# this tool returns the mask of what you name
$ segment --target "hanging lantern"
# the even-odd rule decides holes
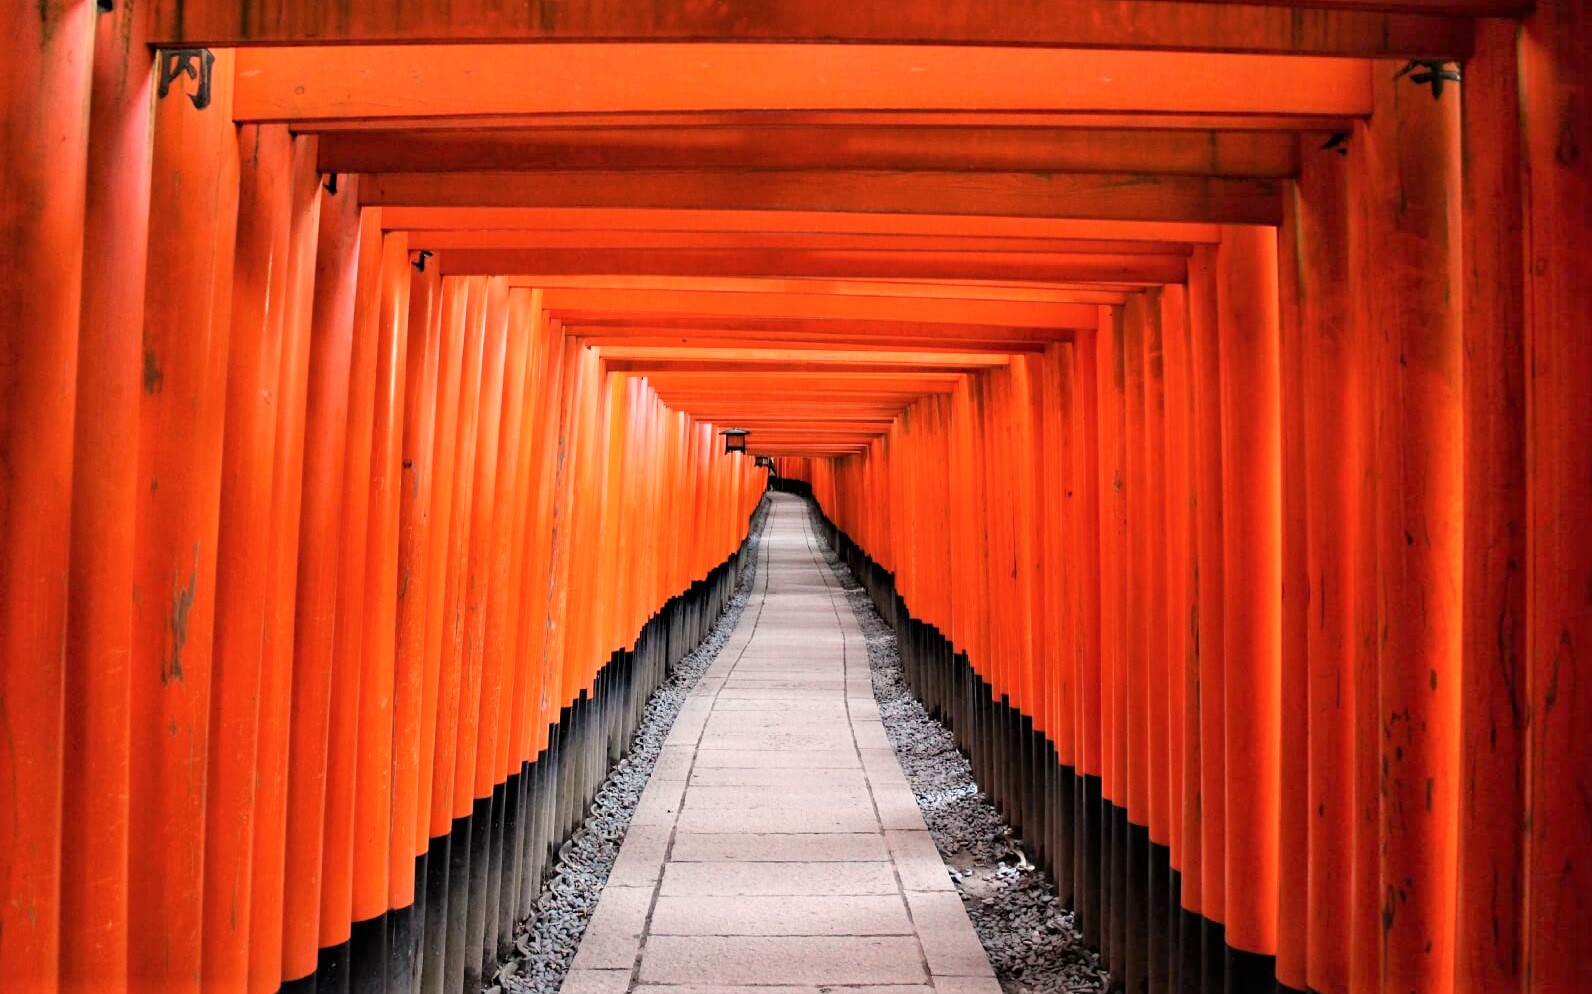
[[[758,455],[755,460],[755,466],[759,468],[764,468],[773,471],[775,467],[772,457],[765,455]]]
[[[725,453],[746,453],[746,440],[749,432],[743,429],[735,428],[728,428],[719,432],[725,439]]]

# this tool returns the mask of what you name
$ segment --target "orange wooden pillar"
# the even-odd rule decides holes
[[[468,908],[469,828],[460,804],[468,812],[468,784],[461,790],[459,775],[461,729],[464,724],[469,660],[465,635],[469,595],[472,532],[474,528],[478,463],[476,452],[484,409],[481,394],[484,349],[487,333],[487,278],[464,279],[463,344],[452,480],[453,492],[447,544],[445,598],[437,616],[442,634],[432,800],[433,812],[432,837],[447,834],[449,840],[444,870],[439,880],[446,893],[438,905],[440,933],[433,938],[429,906],[424,986],[438,991],[461,989],[467,960],[464,947]]]
[[[481,739],[482,698],[487,662],[485,651],[487,610],[492,580],[492,552],[498,538],[495,532],[499,440],[502,422],[505,350],[507,341],[507,284],[500,278],[488,279],[480,318],[483,328],[478,387],[472,397],[479,406],[473,450],[474,468],[469,516],[469,538],[461,619],[461,676],[456,737],[453,812],[457,835],[453,845],[464,847],[462,864],[467,875],[456,882],[450,869],[450,883],[467,913],[456,923],[461,926],[459,957],[455,958],[454,930],[450,930],[448,953],[449,982],[459,989],[473,989],[480,983],[485,906],[485,876],[491,803],[490,791],[484,798],[476,791],[476,771]]]
[[[160,265],[160,279],[149,280],[145,300],[139,452],[136,587],[147,594],[135,599],[132,703],[131,854],[130,892],[129,985],[135,991],[193,991],[199,988],[203,890],[206,762],[210,722],[218,525],[239,174],[237,135],[230,116],[231,54],[217,52],[208,106],[199,109],[178,84],[156,104],[150,214],[162,221],[150,231],[150,266]]]
[[[1283,244],[1299,274],[1303,475],[1306,483],[1305,552],[1309,597],[1307,608],[1307,878],[1302,905],[1308,910],[1305,987],[1320,994],[1345,994],[1348,988],[1356,731],[1354,656],[1361,651],[1354,638],[1354,591],[1369,573],[1354,557],[1367,509],[1358,502],[1360,480],[1366,475],[1368,454],[1360,445],[1368,421],[1368,363],[1359,339],[1349,294],[1347,157],[1322,150],[1314,139],[1303,139],[1296,199],[1296,238]],[[1299,903],[1298,893],[1284,888],[1281,899]]]
[[[473,420],[474,392],[479,379],[479,334],[473,334],[469,319],[481,280],[454,276],[441,281],[440,327],[441,334],[432,472],[431,539],[426,576],[425,667],[421,716],[418,806],[428,844],[425,913],[417,967],[419,990],[439,994],[444,986],[446,940],[449,921],[449,876],[452,859],[452,781],[459,658],[453,618],[460,580],[459,565],[467,533],[470,459],[465,458],[473,432],[467,436],[460,426]],[[467,383],[466,368],[474,369],[474,380]]]
[[[8,104],[0,131],[0,461],[0,683],[8,731],[0,740],[0,779],[14,808],[0,823],[0,975],[49,990],[57,985],[62,907],[61,839],[63,793],[89,788],[88,782],[62,786],[73,465],[73,431],[84,249],[85,189],[95,8],[91,4],[53,5],[9,4],[0,17],[9,48],[0,79]],[[105,714],[115,724],[122,720],[115,710]]]
[[[338,571],[327,760],[320,924],[320,946],[325,950],[320,965],[334,984],[349,976],[349,956],[354,888],[359,862],[355,840],[362,664],[365,631],[363,620],[373,589],[367,564],[370,511],[370,458],[374,421],[378,350],[379,289],[382,271],[382,237],[379,207],[360,211],[360,243],[355,284],[342,495],[343,507],[338,535],[341,564]]]
[[[291,230],[284,304],[270,531],[270,559],[264,597],[267,602],[262,643],[254,855],[251,889],[255,906],[250,916],[249,994],[268,994],[281,985],[284,972],[286,838],[288,814],[296,604],[304,492],[307,419],[316,254],[319,238],[320,178],[316,170],[317,139],[311,135],[295,138],[292,174]]]
[[[1125,674],[1126,620],[1125,616],[1127,536],[1127,495],[1124,482],[1125,363],[1122,309],[1102,307],[1097,337],[1099,541],[1099,584],[1102,778],[1101,873],[1102,948],[1112,964],[1121,963],[1125,949],[1124,918],[1126,857],[1120,846],[1125,842],[1127,757]]]
[[[398,596],[393,641],[393,774],[392,848],[388,854],[387,903],[394,911],[388,982],[409,990],[420,981],[416,971],[425,906],[425,857],[430,837],[426,831],[430,815],[422,801],[420,754],[428,675],[435,677],[435,667],[429,667],[424,627],[430,602],[431,492],[436,473],[435,454],[439,375],[443,358],[443,282],[436,266],[426,266],[411,277],[403,393],[403,434],[398,492]]]
[[[1036,508],[1043,539],[1038,560],[1044,586],[1035,607],[1036,636],[1044,653],[1035,659],[1048,688],[1047,727],[1059,769],[1055,783],[1062,789],[1053,799],[1050,863],[1059,899],[1076,909],[1081,906],[1074,865],[1078,817],[1075,786],[1082,775],[1078,745],[1079,671],[1082,639],[1079,623],[1076,565],[1080,558],[1076,516],[1078,509],[1073,423],[1076,416],[1072,342],[1049,345],[1039,365],[1039,462],[1037,468]],[[931,490],[936,473],[925,471],[922,486]],[[911,461],[926,468],[939,465],[935,459]],[[931,528],[920,534],[931,535],[937,532]]]
[[[1529,181],[1527,261],[1528,361],[1527,441],[1529,546],[1526,573],[1530,617],[1526,636],[1532,721],[1528,805],[1531,816],[1526,889],[1529,899],[1525,972],[1533,994],[1584,987],[1592,940],[1586,928],[1592,892],[1592,828],[1585,802],[1592,790],[1592,754],[1585,737],[1592,724],[1592,678],[1588,678],[1585,647],[1592,643],[1592,612],[1586,595],[1592,580],[1592,483],[1587,471],[1587,450],[1592,431],[1592,348],[1585,325],[1592,310],[1592,274],[1587,252],[1592,240],[1592,163],[1585,144],[1592,130],[1585,90],[1592,70],[1592,10],[1577,0],[1542,0],[1526,22],[1520,49],[1526,171]]]
[[[1304,337],[1312,331],[1305,325],[1301,293],[1305,277],[1301,270],[1299,245],[1302,238],[1298,183],[1285,185],[1283,219],[1278,229],[1279,345],[1281,472],[1281,626],[1280,669],[1277,947],[1276,978],[1280,990],[1304,991],[1307,973],[1310,810],[1309,801],[1310,699],[1307,621],[1310,595],[1306,531],[1307,496],[1310,491],[1305,442]]]
[[[525,508],[521,465],[530,328],[529,291],[517,290],[507,292],[503,317],[505,337],[494,506],[493,543],[488,561],[489,579],[483,629],[482,686],[478,738],[473,789],[476,797],[490,801],[490,817],[480,829],[488,840],[480,954],[483,970],[489,975],[501,952],[509,950],[512,936],[504,932],[501,919],[506,794],[500,788],[506,776],[506,750],[518,662],[516,612],[522,608],[516,573],[522,554],[515,537],[524,533],[520,521]]]
[[[595,353],[582,347],[573,354],[568,366],[573,386],[566,424],[567,445],[574,455],[564,509],[569,529],[569,540],[560,584],[564,589],[564,619],[567,629],[563,646],[562,706],[573,705],[589,687],[591,630],[597,621],[587,603],[593,585],[592,562],[585,554],[597,532],[594,517],[601,508],[597,498],[604,379]],[[704,534],[711,525],[710,517],[704,523]]]
[[[1175,792],[1171,778],[1171,698],[1168,632],[1171,627],[1166,551],[1169,545],[1166,468],[1167,428],[1163,314],[1165,289],[1153,287],[1145,292],[1143,354],[1144,376],[1144,519],[1141,527],[1146,536],[1144,561],[1146,697],[1145,703],[1148,791],[1148,806],[1144,818],[1148,828],[1147,879],[1147,971],[1150,994],[1167,992],[1170,970],[1170,911],[1172,812]]]
[[[357,262],[361,246],[357,191],[350,179],[336,196],[321,192],[316,252],[305,420],[305,436],[293,654],[283,909],[282,980],[300,980],[315,972],[319,950],[328,744],[340,559],[339,545],[326,537],[342,534],[344,472]]]
[[[1517,22],[1478,21],[1475,54],[1466,63],[1462,88],[1464,280],[1464,540],[1463,673],[1457,862],[1455,991],[1462,994],[1522,991],[1524,956],[1528,696],[1525,569],[1528,546],[1526,527],[1526,321]]]
[[[404,411],[398,503],[397,565],[398,577],[394,644],[392,845],[389,857],[389,906],[397,911],[392,934],[390,983],[418,985],[418,960],[426,895],[424,891],[429,819],[421,769],[425,702],[436,673],[426,637],[431,585],[430,556],[433,539],[433,487],[436,474],[435,454],[442,348],[441,278],[437,266],[427,266],[411,277],[403,405]]]
[[[1189,263],[1189,321],[1191,400],[1195,423],[1193,479],[1196,514],[1194,540],[1198,574],[1195,628],[1199,690],[1197,718],[1200,756],[1199,811],[1201,912],[1206,924],[1201,958],[1202,984],[1207,990],[1219,988],[1225,970],[1226,874],[1225,790],[1224,569],[1221,406],[1221,371],[1215,247],[1198,246]]]
[[[556,735],[554,728],[563,708],[575,695],[568,669],[571,642],[567,622],[571,608],[569,585],[574,532],[572,506],[579,457],[577,417],[587,386],[582,375],[583,357],[588,355],[577,340],[563,335],[561,329],[554,334],[555,347],[559,352],[559,403],[549,424],[550,431],[556,425],[554,445],[561,455],[555,462],[551,515],[552,531],[549,553],[549,599],[546,649],[549,687],[546,717],[550,735]],[[701,507],[698,492],[692,506]]]
[[[71,566],[65,699],[72,703],[65,738],[62,853],[60,989],[73,994],[124,987],[127,967],[130,742],[129,700],[134,574],[137,448],[126,441],[127,427],[138,420],[151,157],[152,55],[144,45],[144,8],[122,8],[96,17],[82,270],[95,276],[84,280],[79,340],[71,516]]]
[[[1373,66],[1374,114],[1355,141],[1364,141],[1367,261],[1376,372],[1375,522],[1379,609],[1378,728],[1357,730],[1359,744],[1380,743],[1381,978],[1384,989],[1448,994],[1453,976],[1455,816],[1458,794],[1462,485],[1461,328],[1459,98],[1452,85],[1436,98],[1431,87],[1395,77],[1401,66],[1380,62]]]
[[[1187,289],[1184,284],[1164,286],[1161,299],[1162,377],[1164,384],[1164,480],[1166,625],[1165,638],[1168,726],[1168,840],[1171,877],[1168,898],[1170,990],[1180,992],[1198,983],[1198,920],[1188,912],[1199,912],[1198,759],[1197,580],[1195,548],[1196,505],[1193,476],[1196,443],[1191,374]]]
[[[1226,765],[1226,932],[1229,990],[1246,991],[1270,982],[1276,946],[1278,771],[1281,627],[1281,447],[1276,236],[1270,228],[1225,226],[1217,255],[1221,408],[1223,531],[1223,642],[1226,756],[1235,758]]]
[[[222,456],[221,517],[217,562],[217,598],[204,831],[204,989],[237,990],[247,982],[250,927],[254,807],[263,631],[268,600],[261,596],[269,575],[272,497],[277,423],[275,404],[281,370],[282,331],[291,226],[293,140],[284,125],[248,125],[238,129],[240,184]]]
[[[375,365],[372,396],[371,441],[367,462],[369,505],[365,552],[366,596],[358,622],[362,626],[353,825],[355,859],[352,885],[350,970],[355,991],[381,990],[392,954],[387,944],[387,923],[383,918],[389,907],[394,817],[394,739],[400,498],[411,267],[406,234],[392,231],[382,238],[373,322],[360,321],[355,332],[374,336]],[[406,865],[400,875],[408,877],[411,871]]]
[[[537,403],[536,496],[534,515],[527,528],[534,543],[530,573],[532,596],[526,611],[527,651],[535,671],[537,694],[528,704],[528,722],[525,751],[528,758],[542,759],[549,744],[550,716],[556,712],[556,662],[549,635],[554,601],[549,580],[554,574],[554,511],[558,490],[560,413],[562,409],[563,366],[565,353],[563,337],[552,321],[538,307],[536,399]],[[534,898],[530,873],[526,873],[521,898],[527,903]],[[683,454],[680,458],[684,480],[685,464]]]
[[[1149,817],[1153,787],[1151,779],[1150,654],[1152,619],[1150,496],[1149,449],[1146,437],[1146,340],[1150,337],[1151,311],[1157,309],[1143,292],[1130,296],[1123,310],[1124,468],[1121,479],[1126,501],[1126,546],[1121,568],[1125,575],[1123,614],[1125,636],[1120,687],[1124,702],[1117,734],[1123,741],[1126,786],[1123,848],[1112,857],[1119,866],[1126,900],[1122,913],[1127,932],[1121,958],[1111,968],[1122,973],[1126,991],[1146,990],[1149,980]]]
[[[1083,935],[1088,943],[1102,949],[1103,923],[1101,913],[1101,791],[1103,758],[1102,727],[1102,671],[1104,664],[1102,641],[1101,557],[1103,520],[1100,511],[1103,499],[1100,420],[1105,413],[1098,401],[1100,389],[1097,366],[1102,331],[1082,334],[1073,349],[1072,378],[1074,397],[1071,420],[1074,485],[1078,500],[1074,531],[1076,550],[1074,574],[1078,595],[1079,627],[1078,664],[1079,671],[1078,766],[1081,780],[1076,801],[1078,823],[1075,836],[1074,872]]]
[[[506,606],[511,630],[506,634],[509,695],[503,710],[508,726],[499,736],[498,769],[511,777],[510,809],[504,832],[511,866],[502,873],[500,921],[507,922],[510,933],[497,935],[499,952],[512,938],[512,926],[531,911],[527,894],[529,878],[535,876],[527,846],[532,836],[531,810],[525,803],[530,796],[530,774],[526,762],[536,758],[531,743],[531,714],[538,706],[542,690],[540,641],[532,624],[538,605],[536,593],[543,576],[537,555],[542,531],[539,513],[541,419],[539,405],[543,398],[547,356],[540,290],[516,290],[511,293],[511,318],[525,339],[520,437],[515,488],[517,495],[512,535],[511,594]]]
[[[1372,149],[1362,124],[1357,124],[1349,142],[1346,172],[1349,296],[1352,308],[1348,351],[1357,373],[1355,407],[1361,416],[1337,427],[1352,432],[1359,469],[1351,472],[1351,499],[1358,512],[1347,532],[1351,565],[1346,605],[1351,614],[1352,720],[1354,741],[1350,852],[1351,869],[1348,964],[1349,990],[1354,994],[1380,994],[1382,969],[1382,888],[1379,862],[1381,807],[1380,787],[1381,755],[1378,685],[1380,663],[1379,570],[1376,507],[1378,480],[1375,465],[1376,450],[1375,341],[1374,251],[1370,248],[1371,170],[1366,163]]]

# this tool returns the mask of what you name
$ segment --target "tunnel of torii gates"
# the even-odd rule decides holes
[[[1011,0],[689,2],[12,0],[2,6],[0,159],[0,989],[10,992],[467,991],[490,971],[663,670],[698,641],[728,600],[771,461],[783,486],[807,492],[902,642],[913,687],[955,730],[983,779],[1125,990],[1575,994],[1592,988],[1592,102],[1592,5],[1576,0]],[[747,429],[748,455],[724,452],[724,428]]]

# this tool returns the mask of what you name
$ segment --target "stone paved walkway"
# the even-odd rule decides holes
[[[731,994],[744,989],[762,994],[816,994],[821,990],[886,994],[999,994],[1000,990],[883,731],[872,692],[865,646],[853,614],[823,561],[803,501],[777,494],[762,544],[758,586],[735,632],[688,699],[672,729],[562,990],[567,994]]]

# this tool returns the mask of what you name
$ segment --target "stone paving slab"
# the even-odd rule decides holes
[[[852,810],[865,808],[870,794],[862,782],[850,789],[834,784],[782,787],[776,784],[753,786],[709,786],[697,781],[688,786],[687,808],[786,808],[839,807]]]
[[[696,762],[698,767],[748,767],[810,769],[844,769],[861,767],[861,759],[855,751],[835,749],[796,749],[776,750],[701,748],[697,751]]]
[[[817,985],[922,982],[928,978],[917,939],[907,936],[663,936],[650,935],[642,951],[639,976],[640,982],[673,983],[752,984],[784,982]]]
[[[562,990],[576,994],[1001,994],[880,722],[859,626],[822,561],[802,501],[777,494],[761,546],[763,586],[709,671],[693,690],[671,731]]]
[[[724,832],[747,833],[792,832],[815,833],[853,833],[878,829],[880,823],[871,810],[859,807],[832,807],[818,808],[786,807],[782,808],[689,808],[679,816],[677,823],[682,831],[702,833]],[[895,821],[906,820],[896,816]],[[907,825],[891,827],[912,827]]]
[[[912,935],[914,930],[904,903],[897,893],[877,895],[835,895],[831,894],[759,896],[660,896],[652,912],[650,934],[693,935]]]
[[[710,786],[776,786],[787,785],[797,790],[819,787],[829,787],[850,791],[867,790],[868,782],[861,766],[849,769],[754,767],[713,767],[699,766],[690,773],[689,781],[693,787]]]
[[[875,833],[823,833],[819,834],[747,833],[709,833],[699,834],[680,832],[675,835],[670,859],[676,862],[734,861],[741,862],[792,862],[847,861],[886,862],[893,858],[887,840]]]
[[[850,861],[792,862],[735,861],[671,862],[665,866],[660,894],[680,896],[703,895],[859,895],[900,893],[891,862]]]

